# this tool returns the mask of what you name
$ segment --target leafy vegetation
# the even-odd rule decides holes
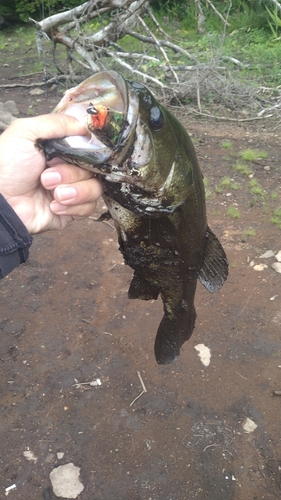
[[[51,13],[55,13],[64,10],[70,9],[83,3],[81,0],[49,0],[45,3],[44,0],[1,0],[0,10],[0,14],[9,21],[28,21],[29,17],[33,16],[38,19],[43,18]]]

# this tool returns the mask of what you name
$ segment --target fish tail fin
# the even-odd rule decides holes
[[[175,313],[172,318],[169,315],[165,314],[160,323],[157,333],[154,347],[155,357],[158,364],[168,364],[176,360],[180,353],[180,349],[184,342],[188,340],[192,334],[195,325],[196,313],[193,303],[189,305],[185,303],[184,307],[176,308],[179,309]]]
[[[206,245],[203,264],[198,274],[198,278],[205,288],[210,292],[214,292],[220,289],[226,280],[228,275],[228,263],[226,255],[220,242],[213,232],[208,227],[206,233]]]

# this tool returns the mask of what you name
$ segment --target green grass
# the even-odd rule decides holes
[[[268,156],[267,152],[263,151],[258,151],[250,149],[246,149],[239,152],[239,155],[243,160],[251,162],[252,161],[256,161],[260,159],[264,159]]]
[[[274,210],[273,215],[271,219],[271,222],[277,226],[277,227],[281,229],[281,207],[278,207]]]
[[[247,164],[242,163],[238,161],[235,166],[235,170],[245,176],[249,176],[251,173],[251,172]]]
[[[231,218],[234,219],[238,219],[242,216],[241,215],[239,211],[236,207],[232,206],[230,206],[227,210],[226,215]]]
[[[250,237],[255,235],[256,233],[255,229],[251,227],[245,231],[244,234],[246,237]]]
[[[221,193],[224,189],[227,189],[238,190],[240,186],[239,185],[238,183],[234,182],[234,180],[229,177],[225,176],[227,177],[223,177],[219,184],[220,185],[217,185],[215,189],[217,193]]]
[[[223,149],[227,149],[227,150],[232,148],[232,143],[229,141],[221,141],[221,146]]]
[[[251,179],[249,182],[250,193],[256,196],[264,197],[266,193],[265,194],[265,190],[262,187],[258,182],[256,179]]]

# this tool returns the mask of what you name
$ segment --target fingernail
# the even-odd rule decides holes
[[[42,179],[46,188],[50,188],[55,187],[61,182],[61,176],[59,172],[45,170],[42,174]]]
[[[58,186],[56,192],[57,198],[62,202],[73,200],[76,196],[76,189],[72,187],[68,186]]]

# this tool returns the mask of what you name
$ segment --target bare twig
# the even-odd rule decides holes
[[[132,73],[140,75],[145,81],[149,80],[155,83],[161,87],[163,88],[166,87],[161,81],[145,73],[135,69],[127,63],[126,62],[122,60],[112,52],[106,49],[105,48],[105,52],[115,60],[119,64],[127,69]]]
[[[173,69],[170,62],[168,57],[165,51],[161,45],[160,44],[158,40],[151,30],[149,29],[147,25],[144,21],[139,15],[138,18],[141,23],[147,32],[153,39],[156,45],[157,45],[170,69],[176,81],[176,83],[179,83],[179,80],[177,75]]]
[[[218,15],[225,25],[230,26],[230,24],[226,21],[228,20],[224,19],[220,12],[218,11],[214,5],[210,0],[206,0],[207,3],[209,4],[216,14],[217,15]]]
[[[186,56],[191,60],[192,60],[197,63],[198,59],[180,46],[166,40],[159,40],[158,38],[158,44],[161,46],[165,46],[169,48],[175,52],[181,53]],[[126,33],[139,40],[145,43],[153,44],[157,44],[156,43],[152,37],[145,36],[131,30],[126,30]]]
[[[145,392],[146,394],[147,390],[142,379],[141,375],[139,371],[137,371],[137,374],[139,379],[141,383],[142,388],[142,392],[130,403],[130,408]]]

